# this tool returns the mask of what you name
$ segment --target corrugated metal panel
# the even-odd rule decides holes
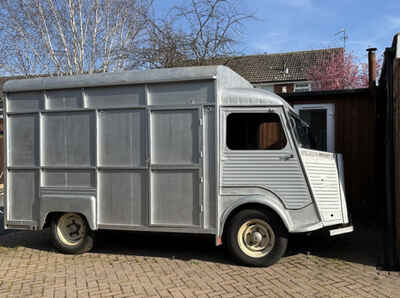
[[[9,143],[7,152],[8,154],[8,162],[10,166],[28,166],[32,167],[38,165],[39,153],[38,139],[39,131],[39,125],[38,116],[34,114],[23,114],[21,115],[12,115],[8,116],[8,129],[11,133],[9,134],[8,141]]]
[[[167,164],[198,164],[199,160],[199,120],[198,109],[182,109],[180,110],[153,110],[151,113],[151,132],[152,142],[151,159],[152,163],[164,165]]]
[[[43,92],[23,92],[8,95],[7,100],[7,112],[21,112],[38,110],[43,108],[44,101]]]
[[[149,94],[148,105],[179,105],[202,104],[213,103],[215,91],[214,85],[214,81],[209,80],[207,81],[183,82],[160,84],[155,84],[149,85]]]
[[[37,197],[38,191],[37,184],[38,186],[38,179],[39,175],[37,170],[8,170],[8,178],[7,193],[9,205],[8,220],[37,220],[38,201]]]
[[[73,89],[68,91],[64,90],[54,90],[46,92],[45,101],[45,107],[47,110],[68,109],[79,109],[83,108],[83,98],[81,89]]]
[[[144,85],[140,85],[136,86],[120,86],[117,88],[111,87],[84,88],[84,97],[85,107],[90,108],[102,108],[131,107],[135,105],[145,105],[145,89]]]
[[[340,196],[339,181],[337,168],[334,154],[303,149],[300,150],[300,151],[305,168],[310,181],[311,187],[323,220],[325,222],[342,221],[342,209]]]
[[[150,201],[151,207],[151,212],[150,223],[154,225],[181,226],[200,226],[200,194],[198,170],[177,170],[153,170],[151,174],[151,197]]]
[[[98,163],[102,166],[114,167],[117,166],[125,166],[136,167],[145,166],[147,137],[146,136],[146,113],[144,109],[137,109],[127,110],[122,110],[103,111],[99,113],[98,120],[98,144],[99,148],[98,159]]]
[[[102,170],[98,172],[99,186],[98,212],[99,217],[98,219],[100,224],[142,225],[147,224],[147,198],[148,194],[147,183],[147,171],[141,170]]]
[[[281,160],[289,153],[282,151],[260,151],[256,151],[242,152],[225,152],[222,164],[222,183],[224,187],[229,186],[257,186],[268,189],[278,195],[283,201],[287,208],[292,209],[302,208],[311,202],[310,196],[304,176],[298,161],[296,157],[286,160]]]
[[[41,183],[43,187],[89,187],[93,188],[96,187],[96,181],[95,174],[94,170],[74,170],[71,169],[67,170],[42,170]]]
[[[42,121],[43,138],[41,146],[43,157],[43,166],[95,166],[95,116],[94,112],[61,112],[59,113],[49,113],[44,115]]]

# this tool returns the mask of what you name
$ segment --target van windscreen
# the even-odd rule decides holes
[[[290,119],[291,125],[293,128],[295,137],[296,137],[297,142],[300,147],[310,149],[314,149],[315,147],[315,143],[313,139],[310,127],[306,122],[301,119],[296,115],[292,114],[290,114]]]

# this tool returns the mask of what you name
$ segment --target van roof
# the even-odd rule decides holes
[[[172,68],[156,69],[148,70],[102,73],[87,75],[82,75],[51,77],[41,77],[30,79],[25,79],[11,80],[6,82],[3,87],[4,92],[12,93],[16,92],[33,91],[95,87],[148,84],[174,82],[179,82],[205,80],[217,80],[218,89],[222,90],[222,97],[215,100],[220,100],[219,104],[224,105],[267,105],[284,106],[291,109],[290,105],[283,99],[277,95],[271,92],[253,87],[250,83],[226,66],[219,66],[203,66]]]
[[[253,89],[245,88],[229,88],[222,91],[221,105],[232,106],[279,106],[283,106],[294,112],[293,108],[282,98],[274,93],[269,91],[258,88],[251,88]]]
[[[196,67],[189,67],[171,68],[144,70],[139,70],[120,72],[99,73],[87,75],[60,76],[56,77],[41,77],[30,79],[25,79],[11,80],[6,82],[3,87],[4,92],[14,92],[29,91],[63,89],[107,86],[124,85],[145,84],[171,82],[178,82],[215,79],[219,76],[235,76],[239,77],[251,87],[251,84],[227,67],[223,66],[198,66]]]

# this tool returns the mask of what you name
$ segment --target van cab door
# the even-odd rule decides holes
[[[266,192],[272,193],[279,198],[287,209],[300,209],[311,203],[311,198],[293,141],[289,132],[283,108],[276,107],[272,108],[263,107],[247,108],[226,107],[221,110],[221,163],[221,178],[222,194],[233,193],[243,195]]]

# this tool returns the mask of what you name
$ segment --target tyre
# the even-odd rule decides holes
[[[271,212],[267,212],[251,209],[247,209],[239,212],[232,218],[228,224],[226,238],[227,247],[233,258],[241,264],[249,266],[265,267],[276,263],[284,254],[286,250],[288,241],[286,230],[276,215]]]
[[[91,250],[93,246],[94,238],[94,232],[90,228],[86,220],[82,215],[75,213],[64,213],[60,215],[55,217],[54,217],[51,223],[51,232],[52,242],[55,248],[61,252],[69,254],[80,254]]]

